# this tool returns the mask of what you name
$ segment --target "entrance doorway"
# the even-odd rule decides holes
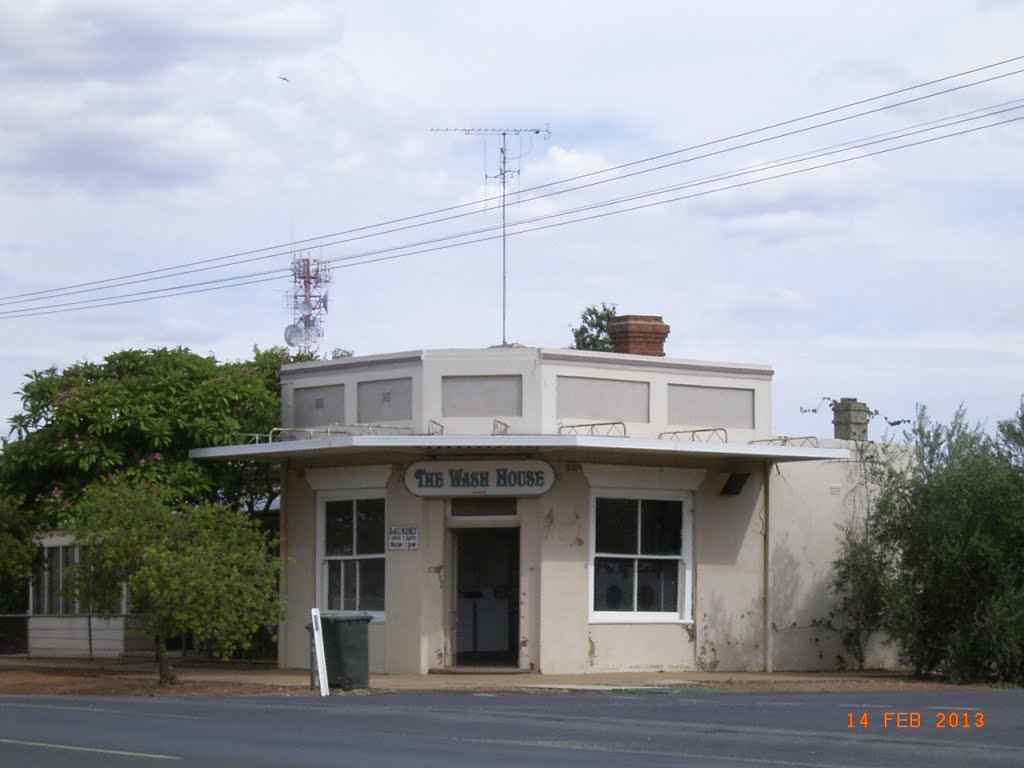
[[[455,606],[454,661],[457,666],[518,666],[519,606],[519,528],[458,528],[452,530],[457,577]]]

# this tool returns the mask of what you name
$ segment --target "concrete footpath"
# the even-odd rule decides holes
[[[775,688],[800,687],[842,688],[878,685],[915,684],[901,675],[883,672],[870,673],[758,672],[668,672],[648,671],[551,675],[496,669],[464,668],[425,675],[405,674],[373,674],[370,679],[370,691],[397,691],[578,690],[606,691],[611,690],[677,687],[718,687],[734,685]],[[309,670],[287,670],[247,663],[205,663],[186,661],[176,663],[174,668],[179,681],[203,682],[310,688]],[[153,677],[156,673],[155,663],[147,660],[94,660],[31,658],[20,656],[0,657],[0,671],[21,669],[57,672],[107,674],[119,677]]]

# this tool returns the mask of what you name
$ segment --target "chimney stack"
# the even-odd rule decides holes
[[[665,357],[664,344],[671,327],[664,323],[661,316],[631,315],[623,315],[615,318],[608,326],[608,331],[613,347],[613,351],[617,353]]]
[[[859,441],[868,441],[868,424],[870,416],[870,410],[866,404],[860,402],[855,398],[845,397],[832,403],[834,434],[835,439]]]

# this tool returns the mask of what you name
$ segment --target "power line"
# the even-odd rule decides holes
[[[102,290],[218,269],[259,260],[274,258],[294,251],[297,245],[322,244],[324,239],[354,234],[485,204],[497,198],[486,197],[480,200],[300,240],[289,244],[280,244],[126,275],[2,297],[0,305],[19,304]],[[522,191],[527,193],[571,183],[738,139],[834,113],[1023,60],[1022,55],[805,115],[672,151],[528,188]],[[791,136],[983,84],[1024,72],[1018,69],[929,94],[779,134],[736,146],[591,183],[528,198],[519,202],[526,202],[615,181]],[[336,241],[332,245],[368,238],[479,214],[475,210],[456,215]],[[193,266],[214,264],[194,270],[185,269]]]
[[[609,217],[615,215],[705,196],[721,192],[788,177],[847,163],[972,133],[1006,124],[1024,120],[1024,115],[980,126],[918,140],[892,147],[887,147],[870,152],[760,178],[691,193],[667,199],[650,202],[564,221],[559,221],[517,230],[509,234],[513,236]],[[67,307],[63,305],[56,305],[63,308],[41,308],[26,310],[13,310],[2,313],[0,319],[6,319],[53,314],[139,302],[172,296],[186,295],[265,282],[279,278],[279,270],[269,277],[263,276],[271,273],[262,273],[194,284],[196,289],[143,298],[136,294],[131,297],[112,297],[120,300],[84,307]],[[464,246],[496,239],[502,236],[498,234],[456,243],[447,243],[404,253],[388,253],[388,251],[405,250],[415,245],[406,245],[331,261],[332,268],[345,268],[358,266]],[[610,203],[604,202],[557,214],[552,214],[512,224],[516,226],[603,207]],[[229,280],[246,280],[228,285],[219,285],[215,287],[209,287],[211,283],[221,283]],[[611,202],[615,204],[649,196],[645,194],[639,196]],[[664,194],[668,191],[676,191],[682,188],[678,186],[650,194]],[[175,290],[174,287],[146,293],[161,293]],[[466,237],[474,233],[464,233],[452,237]],[[378,254],[387,254],[372,258],[364,257]],[[909,133],[895,138],[901,138],[913,134]],[[715,179],[729,178],[720,176]],[[948,127],[954,123],[939,127]],[[103,300],[89,300],[98,302]],[[1013,110],[1001,110],[1005,112]]]

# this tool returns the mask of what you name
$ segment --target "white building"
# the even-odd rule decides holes
[[[860,442],[771,436],[771,369],[761,365],[698,362],[662,357],[667,327],[656,317],[626,316],[613,325],[614,353],[506,346],[487,349],[414,351],[284,366],[282,373],[282,428],[256,443],[193,450],[195,459],[244,459],[281,463],[282,598],[287,612],[279,633],[279,664],[295,668],[309,666],[308,610],[370,615],[370,664],[374,672],[426,673],[434,668],[486,664],[552,673],[649,669],[816,669],[834,667],[840,650],[836,639],[811,623],[826,616],[838,525],[856,511]],[[854,418],[842,434],[864,439],[867,411],[860,403],[846,401],[836,422]]]

